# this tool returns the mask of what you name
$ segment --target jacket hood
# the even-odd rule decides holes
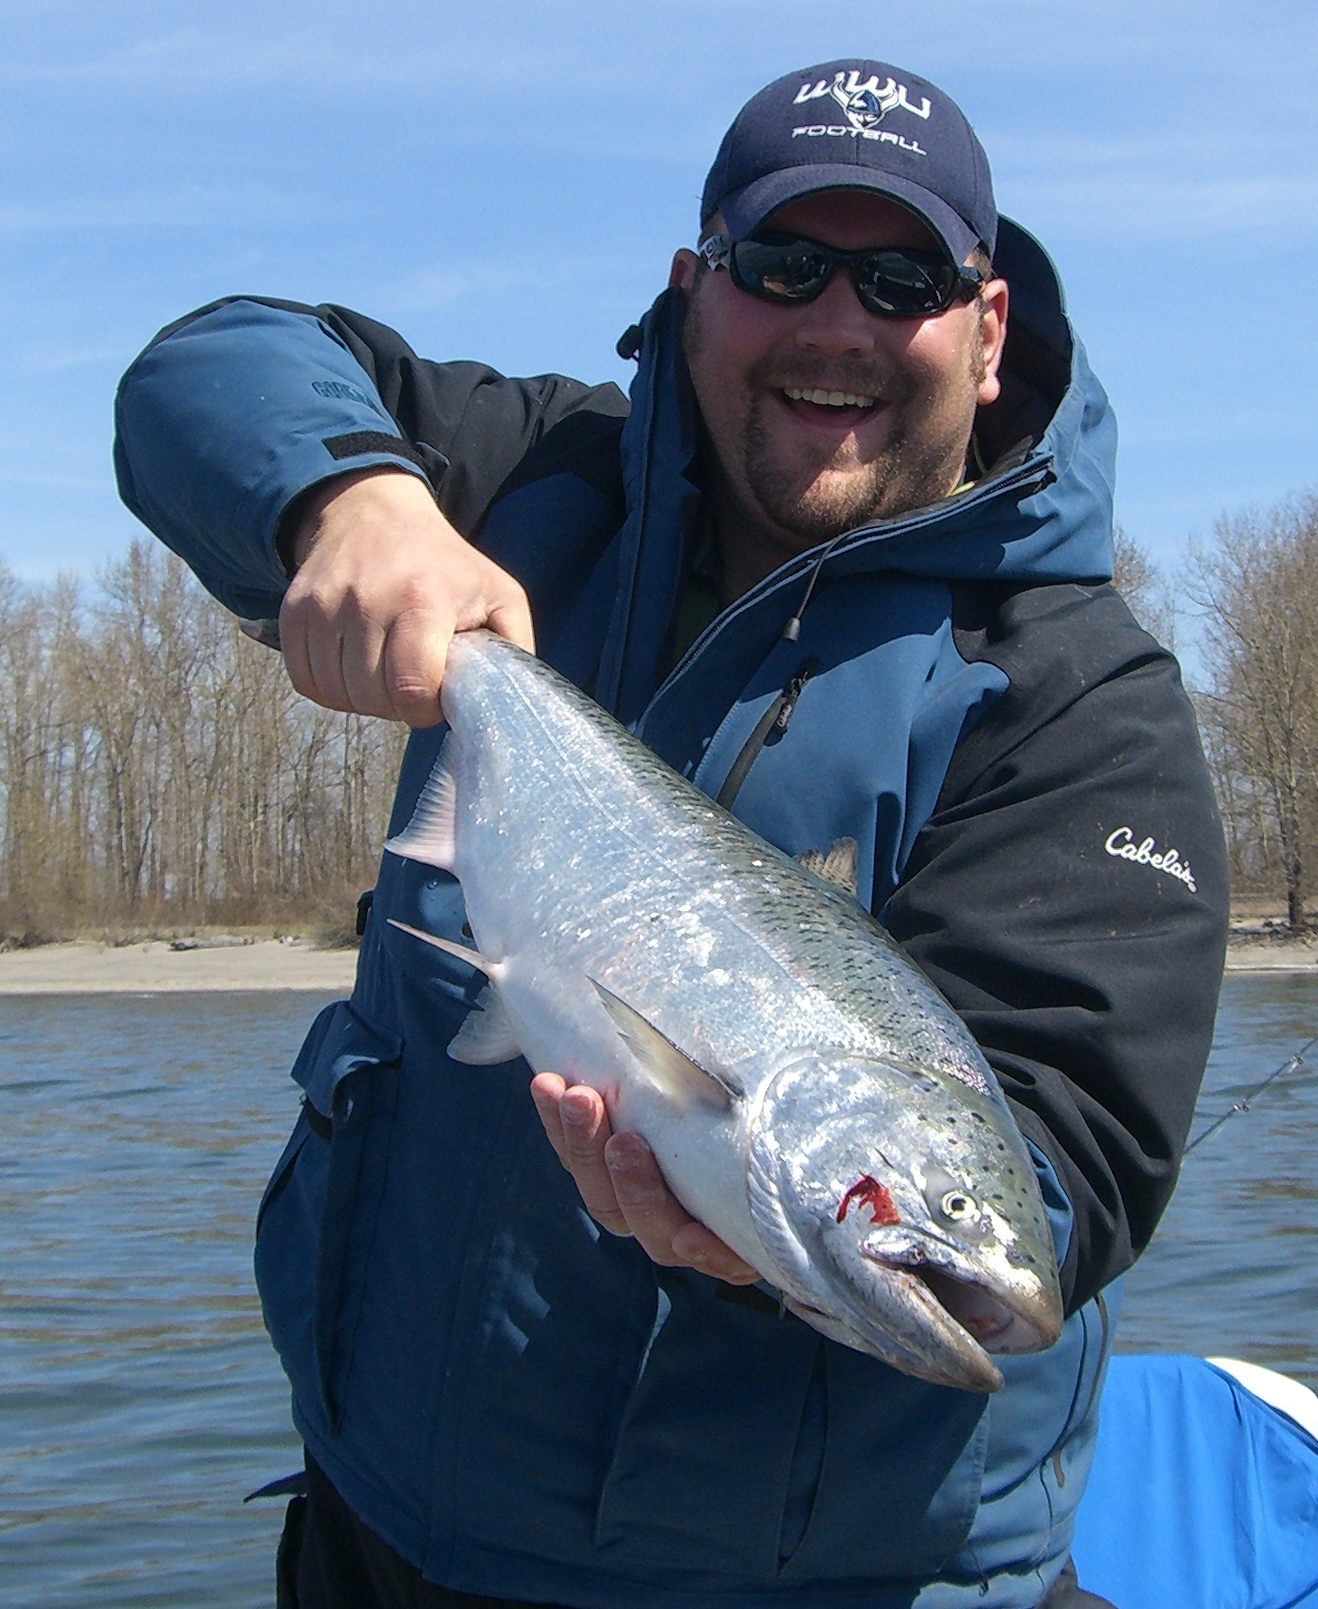
[[[1111,579],[1116,426],[1111,407],[1067,318],[1060,281],[1051,259],[1032,235],[1009,219],[1002,219],[994,268],[1010,283],[1011,301],[1000,398],[976,416],[976,436],[990,471],[968,491],[893,519],[862,526],[791,560],[760,585],[769,589],[804,574],[837,575],[888,570],[952,581],[1093,582]],[[690,384],[679,349],[684,293],[672,289],[661,294],[635,333],[641,367],[633,388],[633,407],[648,405],[657,376],[668,374],[690,398]],[[688,403],[688,461],[695,460],[699,426],[693,401]]]

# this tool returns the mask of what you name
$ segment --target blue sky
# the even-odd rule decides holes
[[[112,397],[118,375],[159,326],[216,295],[246,291],[351,305],[398,327],[425,356],[476,357],[511,372],[628,379],[612,343],[663,283],[673,247],[692,242],[702,180],[724,128],[747,95],[780,73],[837,55],[870,54],[925,74],[958,99],[989,149],[1001,209],[1037,233],[1060,263],[1074,320],[1122,423],[1117,514],[1128,530],[1170,572],[1188,535],[1209,532],[1216,514],[1318,483],[1318,160],[1318,9],[1308,0],[1087,0],[922,0],[921,5],[785,0],[497,0],[488,6],[390,0],[0,0],[0,351],[0,558],[25,578],[93,572],[140,530],[115,499],[109,458]]]

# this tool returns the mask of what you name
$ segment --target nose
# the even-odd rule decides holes
[[[834,272],[820,296],[800,309],[795,335],[798,347],[834,356],[848,354],[867,355],[875,350],[877,318],[861,305],[849,272],[839,267]]]

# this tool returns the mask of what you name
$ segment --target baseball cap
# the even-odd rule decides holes
[[[891,198],[921,217],[958,265],[981,243],[991,256],[996,242],[997,216],[987,155],[957,104],[927,80],[886,63],[851,58],[824,63],[779,78],[747,101],[725,135],[705,184],[701,206],[701,225],[718,211],[733,242],[750,237],[776,209],[802,196],[836,188],[863,188]]]

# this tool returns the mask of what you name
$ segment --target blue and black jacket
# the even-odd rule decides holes
[[[570,1605],[766,1609],[1030,1609],[1062,1567],[1093,1443],[1110,1316],[1102,1294],[1144,1247],[1170,1194],[1211,1035],[1225,934],[1226,861],[1192,714],[1172,658],[1138,627],[1109,583],[1114,422],[1066,319],[1052,266],[1029,235],[1004,224],[998,259],[1013,292],[1002,396],[976,423],[990,470],[972,489],[793,559],[721,614],[669,671],[672,621],[701,525],[700,425],[680,352],[681,292],[666,292],[634,332],[640,367],[631,396],[554,376],[511,380],[475,363],[425,363],[386,328],[343,309],[235,298],[165,330],[124,377],[116,458],[125,502],[240,616],[275,616],[287,581],[278,541],[306,492],[343,471],[385,463],[425,477],[452,523],[527,587],[542,654],[626,721],[663,757],[791,855],[853,837],[860,846],[860,895],[963,1015],[1000,1079],[1035,1156],[1055,1229],[1069,1320],[1048,1353],[1003,1360],[1006,1387],[991,1399],[920,1383],[821,1337],[761,1294],[651,1264],[633,1243],[600,1234],[542,1136],[523,1063],[474,1071],[443,1052],[480,986],[468,968],[388,927],[388,917],[457,937],[464,919],[457,887],[445,875],[385,856],[352,997],[320,1015],[293,1070],[308,1099],[260,1208],[256,1269],[267,1322],[293,1386],[294,1417],[316,1459],[365,1524],[431,1579],[471,1592]],[[406,823],[440,738],[413,733],[398,786],[393,827]]]

